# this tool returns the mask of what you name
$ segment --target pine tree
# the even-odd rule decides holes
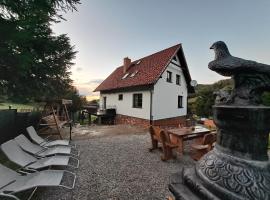
[[[70,77],[69,69],[73,64],[71,60],[75,58],[76,52],[71,44],[68,36],[64,34],[58,36],[53,34],[51,27],[51,23],[58,23],[64,18],[58,13],[76,10],[76,5],[80,3],[79,0],[22,0],[18,1],[10,0],[1,0],[0,4],[0,91],[1,95],[6,94],[10,99],[18,101],[27,101],[35,99],[54,98],[61,98],[70,90],[72,81]]]

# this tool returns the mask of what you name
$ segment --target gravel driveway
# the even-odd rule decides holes
[[[180,159],[163,162],[160,159],[161,153],[157,151],[152,153],[147,150],[150,145],[150,139],[148,133],[142,134],[114,135],[110,137],[100,137],[81,140],[77,140],[76,143],[81,152],[80,159],[80,165],[79,169],[75,171],[77,175],[76,186],[71,192],[64,189],[39,189],[34,199],[58,200],[63,199],[69,200],[73,199],[80,200],[105,200],[109,199],[118,200],[128,200],[143,199],[147,200],[156,199],[165,199],[169,194],[168,188],[169,176],[173,173],[177,172],[184,166],[190,165],[193,163],[187,155]]]

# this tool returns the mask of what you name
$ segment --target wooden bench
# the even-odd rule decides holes
[[[210,133],[203,136],[202,142],[195,144],[193,144],[191,145],[192,151],[191,157],[195,160],[199,160],[202,156],[212,150],[215,142],[216,140],[216,134],[214,133]]]
[[[149,150],[150,152],[156,149],[162,149],[163,155],[161,156],[161,160],[164,161],[169,160],[167,159],[176,158],[173,156],[172,149],[179,147],[178,146],[178,145],[173,143],[171,140],[170,135],[165,131],[159,127],[155,126],[150,126],[149,129],[149,131],[151,139],[152,146]],[[158,143],[162,144],[161,145],[161,147],[158,146]]]

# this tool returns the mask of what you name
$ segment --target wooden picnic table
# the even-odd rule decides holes
[[[168,129],[166,130],[170,136],[171,141],[173,144],[177,144],[180,155],[184,154],[183,153],[184,147],[184,141],[195,139],[201,140],[205,134],[210,133],[210,130],[204,127],[200,126],[195,126],[194,128],[190,127],[176,128]]]

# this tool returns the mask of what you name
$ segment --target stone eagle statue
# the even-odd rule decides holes
[[[260,63],[232,56],[229,51],[226,45],[223,41],[217,41],[209,48],[214,50],[215,54],[215,59],[208,64],[209,69],[214,71],[221,75],[226,76],[232,77],[234,81],[234,88],[231,94],[228,94],[225,101],[219,103],[239,105],[260,105],[262,102],[261,98],[262,94],[266,91],[270,91],[270,65]],[[222,98],[224,99],[224,95]]]

